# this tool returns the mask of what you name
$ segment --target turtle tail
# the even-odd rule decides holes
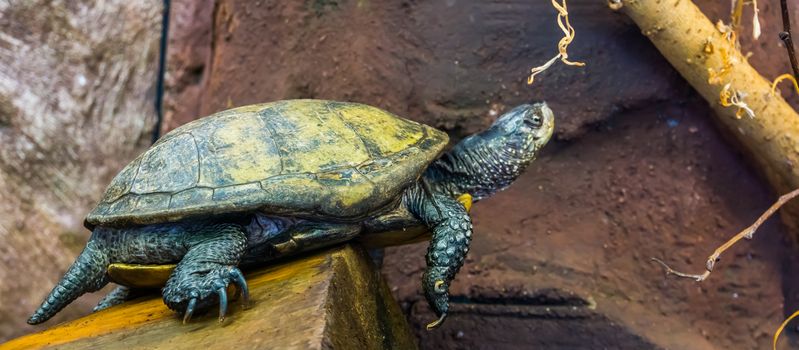
[[[85,293],[98,290],[108,283],[106,272],[110,260],[103,247],[103,242],[97,238],[95,233],[89,241],[84,249],[58,284],[52,290],[32,316],[26,322],[33,325],[45,322],[70,303]]]

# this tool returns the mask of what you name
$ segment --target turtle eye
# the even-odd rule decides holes
[[[534,115],[533,117],[529,119],[533,127],[539,127],[542,125],[543,121],[542,117],[538,115]]]

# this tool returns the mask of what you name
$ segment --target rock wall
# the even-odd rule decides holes
[[[82,227],[82,218],[100,196],[111,177],[147,144],[153,121],[153,98],[160,27],[161,1],[31,1],[0,1],[0,199],[0,340],[37,329],[24,322],[62,275],[87,240],[89,232]],[[97,297],[83,299],[57,316],[54,322],[85,314]]]
[[[431,319],[420,292],[419,281],[426,244],[388,249],[383,269],[416,330],[423,348],[523,348],[532,344],[548,348],[757,348],[765,348],[784,315],[783,304],[795,305],[790,281],[796,256],[787,249],[779,224],[763,228],[757,242],[739,247],[726,260],[731,262],[702,285],[666,278],[649,257],[661,257],[687,269],[701,269],[702,261],[716,245],[751,222],[775,198],[711,124],[707,106],[656,51],[627,18],[608,9],[604,1],[569,0],[570,17],[578,35],[569,49],[571,59],[587,61],[584,69],[557,65],[538,76],[534,86],[526,86],[527,71],[552,57],[561,34],[555,23],[555,12],[546,1],[306,1],[302,2],[217,0],[212,13],[204,12],[192,25],[206,28],[194,42],[211,48],[207,51],[177,43],[175,50],[197,62],[175,86],[173,125],[232,106],[286,98],[325,98],[365,102],[446,130],[456,139],[488,125],[495,114],[524,101],[546,100],[557,114],[556,140],[523,178],[507,192],[474,206],[475,238],[468,262],[453,286],[454,314],[441,330],[429,333],[422,326]],[[742,37],[743,50],[753,52],[751,63],[769,78],[789,71],[788,60],[776,34],[781,28],[778,3],[760,3],[763,37],[755,43],[748,34]],[[713,20],[728,18],[728,3],[697,1]],[[571,296],[570,303],[550,296],[552,290]],[[751,20],[747,11],[742,33],[749,33]],[[582,305],[572,313],[553,310],[571,310],[572,302]],[[184,88],[193,92],[181,99]]]
[[[523,347],[533,341],[541,347],[592,348],[628,345],[635,348],[764,348],[787,309],[797,304],[791,277],[798,258],[786,246],[780,225],[765,226],[753,243],[738,246],[705,284],[669,279],[647,259],[655,255],[687,269],[699,269],[711,248],[752,221],[774,198],[708,120],[709,109],[626,18],[607,9],[604,1],[572,0],[568,4],[577,36],[569,57],[588,62],[584,69],[557,65],[537,77],[535,86],[526,86],[527,72],[552,57],[561,34],[554,23],[556,14],[547,1],[401,1],[327,0],[289,1],[173,0],[165,129],[232,106],[288,98],[326,98],[363,102],[445,129],[456,139],[490,124],[495,114],[524,101],[547,100],[557,115],[556,141],[512,189],[474,207],[475,239],[469,260],[453,286],[454,313],[443,329],[431,333],[421,330],[431,315],[425,308],[418,286],[426,244],[388,249],[383,270],[418,333],[423,348],[468,348]],[[0,339],[27,331],[24,320],[68,265],[87,237],[79,222],[115,171],[136,154],[148,129],[160,7],[157,3],[85,2],[0,3],[0,199],[0,209],[0,300],[20,300],[0,305]],[[757,42],[743,36],[744,50],[753,52],[752,64],[769,78],[790,70],[776,32],[781,28],[777,3],[760,3],[764,36]],[[727,18],[727,3],[697,1],[712,19]],[[86,298],[62,315],[62,319],[87,312],[92,300]]]

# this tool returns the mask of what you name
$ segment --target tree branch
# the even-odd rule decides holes
[[[743,238],[751,239],[756,230],[770,217],[787,202],[799,195],[799,188],[783,195],[750,226],[740,232],[716,249],[709,257],[706,263],[706,271],[702,274],[690,274],[677,271],[668,266],[666,263],[656,258],[650,258],[663,266],[667,274],[673,274],[680,277],[693,279],[700,282],[706,279],[713,270],[714,266],[719,260],[722,253]]]

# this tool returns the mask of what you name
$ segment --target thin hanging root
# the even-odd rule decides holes
[[[779,83],[783,80],[787,79],[791,81],[793,84],[795,90],[799,95],[799,84],[795,78],[792,74],[787,73],[779,76],[773,81],[771,89],[771,94],[774,95],[776,94],[776,88]]]
[[[796,189],[783,195],[751,225],[717,248],[712,255],[710,255],[706,263],[706,271],[702,274],[690,274],[677,271],[673,269],[664,262],[656,258],[650,258],[654,261],[662,265],[665,269],[667,274],[673,274],[679,277],[690,278],[700,282],[706,279],[712,271],[715,265],[719,260],[721,254],[743,238],[751,239],[758,228],[769,218],[787,202],[799,195],[799,189]]]
[[[759,17],[759,8],[758,10],[757,0],[752,0],[753,10],[753,24],[752,33],[754,40],[758,40],[761,34],[761,27]]]
[[[777,342],[781,333],[790,321],[798,316],[799,316],[799,310],[795,312],[783,322],[775,333],[773,337],[773,350],[777,350]]]
[[[731,26],[736,27],[736,28],[740,26],[743,12],[743,8],[744,2],[743,0],[732,0],[731,8],[730,19]]]
[[[559,53],[543,65],[531,69],[531,73],[528,79],[528,85],[532,84],[536,75],[544,71],[554,64],[559,58],[565,65],[578,66],[585,66],[585,62],[568,61],[568,56],[567,49],[570,43],[574,40],[575,32],[569,21],[566,0],[562,0],[562,4],[560,4],[555,0],[551,0],[552,6],[558,11],[558,15],[557,19],[558,25],[565,35],[558,43],[558,49]]]
[[[752,35],[755,40],[758,40],[761,33],[761,26],[759,18],[759,11],[758,7],[757,0],[733,0],[732,2],[730,18],[731,24],[734,28],[736,32],[741,25],[741,20],[743,12],[743,7],[746,3],[753,5],[752,33]]]

